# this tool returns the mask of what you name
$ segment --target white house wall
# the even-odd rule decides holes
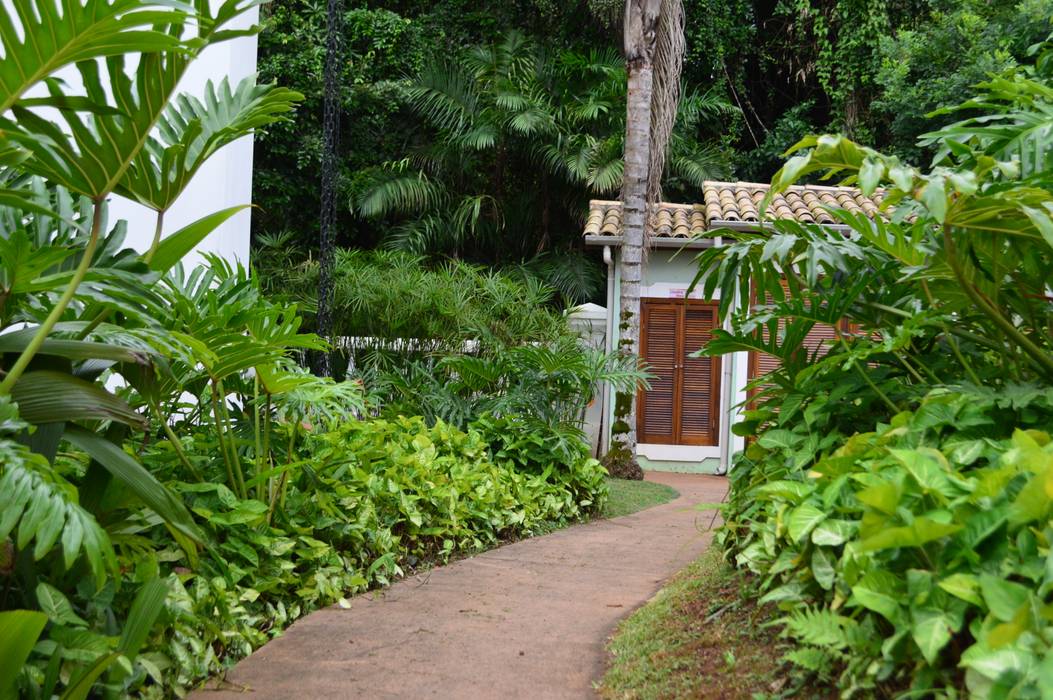
[[[655,249],[650,251],[642,273],[641,298],[704,298],[700,289],[695,289],[688,295],[687,290],[697,271],[695,260],[698,250]],[[744,439],[731,433],[730,426],[742,419],[742,407],[747,397],[745,388],[748,381],[748,353],[740,352],[722,358],[724,362],[731,362],[734,389],[730,401],[721,396],[721,439],[730,439],[731,456],[744,448]],[[638,454],[653,465],[662,463],[666,469],[678,463],[704,463],[715,466],[720,456],[720,446],[693,446],[642,444],[638,446]],[[614,348],[620,338],[617,320],[620,314],[620,248],[615,248],[614,283],[613,325]],[[614,422],[613,396],[607,405],[608,427]],[[720,299],[719,289],[711,299]]]

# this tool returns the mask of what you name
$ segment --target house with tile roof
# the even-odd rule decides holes
[[[738,353],[718,358],[692,357],[724,322],[717,313],[717,299],[703,298],[699,289],[688,291],[697,270],[694,259],[699,249],[721,245],[736,232],[768,230],[777,219],[822,226],[837,234],[847,229],[829,213],[838,208],[872,217],[884,216],[881,191],[867,197],[855,188],[806,185],[795,186],[774,197],[761,217],[760,207],[770,188],[765,184],[705,181],[700,204],[659,203],[651,213],[651,246],[642,269],[640,352],[654,376],[650,388],[637,396],[637,456],[644,469],[725,473],[732,454],[743,447],[741,439],[730,432],[747,397],[747,384],[778,366],[774,358],[758,353]],[[602,247],[608,273],[605,339],[607,350],[617,348],[620,288],[619,259],[622,236],[622,203],[595,199],[590,205],[583,234],[587,246]],[[605,387],[599,397],[598,415],[598,452],[604,453],[611,443],[611,426],[617,422],[612,393]],[[818,349],[837,335],[832,327],[815,326],[805,344]]]

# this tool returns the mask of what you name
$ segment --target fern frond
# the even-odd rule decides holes
[[[16,532],[15,545],[22,550],[33,544],[33,558],[39,560],[61,544],[64,566],[68,569],[83,555],[100,586],[108,572],[116,569],[116,559],[108,537],[91,514],[77,504],[75,488],[51,472],[46,460],[13,441],[0,440],[0,463],[3,471],[0,475],[0,542]]]
[[[812,646],[836,649],[843,649],[852,646],[854,629],[858,627],[858,623],[851,618],[839,615],[831,610],[822,608],[810,609],[806,608],[793,612],[781,620],[785,625],[786,632],[796,640]]]

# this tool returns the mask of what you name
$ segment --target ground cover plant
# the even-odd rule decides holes
[[[383,410],[375,399],[383,394],[354,376],[340,381],[313,376],[294,361],[304,353],[326,351],[329,344],[305,329],[296,303],[266,295],[253,271],[211,256],[193,269],[180,262],[191,249],[242,207],[211,213],[175,233],[164,230],[164,216],[206,159],[229,142],[285,118],[302,96],[274,85],[210,83],[203,96],[179,95],[175,85],[207,46],[255,31],[229,28],[253,3],[175,5],[134,0],[57,7],[19,1],[0,9],[4,57],[0,63],[2,189],[0,193],[0,698],[178,697],[311,610],[400,576],[400,571],[568,522],[603,506],[606,474],[577,436],[574,421],[592,386],[580,371],[564,377],[544,359],[559,348],[528,345],[539,359],[534,376],[552,399],[548,415],[534,415],[543,389],[493,392],[511,399],[465,413],[459,425]],[[146,252],[124,247],[126,223],[108,221],[106,199],[116,192],[156,211],[156,235]],[[83,90],[49,78],[65,66],[78,72]],[[519,388],[523,378],[497,376],[492,382]],[[513,441],[497,430],[513,423],[520,428]]]
[[[612,478],[608,480],[608,497],[603,512],[604,517],[613,518],[629,514],[671,501],[679,496],[678,492],[670,486],[649,481]]]
[[[779,637],[769,623],[778,615],[773,604],[758,605],[745,583],[745,574],[723,560],[720,550],[715,547],[675,576],[653,599],[622,622],[608,643],[609,667],[598,687],[599,695],[608,700],[671,700],[675,698],[720,698],[724,700],[747,700],[801,697],[815,698],[836,697],[834,691],[819,684],[795,682],[786,672],[787,662],[781,658],[793,645]]]
[[[827,173],[870,192],[882,187],[888,220],[837,213],[849,232],[836,236],[813,226],[777,222],[771,235],[745,236],[726,248],[707,251],[700,257],[700,282],[710,293],[719,286],[734,329],[718,333],[707,351],[760,350],[780,358],[781,369],[757,382],[760,393],[736,430],[750,441],[730,472],[731,492],[720,539],[734,563],[752,572],[760,602],[778,605],[782,635],[797,645],[786,656],[799,671],[836,684],[843,697],[1044,698],[1053,687],[1050,607],[1053,441],[1053,310],[1047,286],[1053,258],[1053,53],[1044,45],[1034,47],[1035,65],[991,76],[957,112],[959,121],[922,137],[937,154],[933,167],[920,169],[839,136],[807,137],[772,182],[775,192],[810,173]],[[804,335],[817,321],[847,328],[833,345],[811,354],[801,346]],[[770,301],[731,311],[734,294]]]

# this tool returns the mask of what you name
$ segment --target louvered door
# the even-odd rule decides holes
[[[717,323],[716,304],[691,300],[644,300],[641,306],[641,354],[655,377],[650,380],[651,388],[640,393],[638,405],[638,440],[644,443],[696,445],[717,445],[719,418],[719,358],[695,358],[690,356],[710,340]]]
[[[678,417],[678,393],[677,389],[679,336],[681,323],[679,305],[674,302],[665,303],[644,301],[641,305],[641,355],[655,376],[649,380],[650,389],[641,393],[638,405],[638,442],[672,444],[676,438],[675,422]]]
[[[689,301],[683,306],[682,343],[681,353],[680,434],[676,444],[693,445],[716,445],[718,434],[719,392],[715,390],[719,385],[720,358],[691,356],[705,345],[713,338],[712,331],[717,325],[717,305]]]

